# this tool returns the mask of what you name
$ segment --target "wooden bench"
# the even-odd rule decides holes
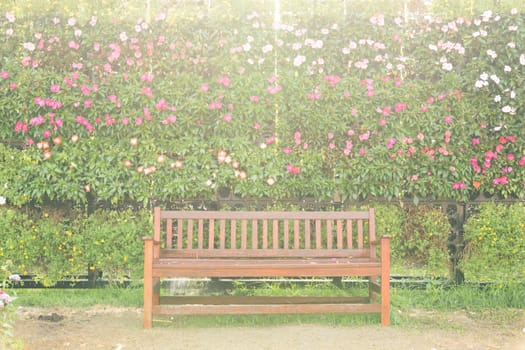
[[[386,236],[376,240],[374,209],[364,211],[328,212],[212,211],[168,211],[154,208],[154,234],[152,238],[145,238],[144,267],[144,328],[152,327],[153,315],[182,314],[247,314],[270,313],[345,313],[349,312],[380,313],[382,325],[389,325],[389,293],[390,237]],[[341,277],[346,276],[368,276],[368,295],[361,297],[296,297],[214,296],[160,296],[160,278],[242,278],[283,277]],[[381,252],[377,257],[377,246]]]

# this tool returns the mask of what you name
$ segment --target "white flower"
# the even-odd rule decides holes
[[[484,81],[488,80],[488,74],[484,72],[480,75],[480,79],[484,80]]]
[[[510,42],[506,45],[510,48],[514,48],[513,49],[517,46],[516,45],[514,42]]]
[[[437,51],[438,50],[437,46],[433,44],[429,44],[428,48],[433,51]]]
[[[513,26],[509,26],[508,29],[510,31],[516,31],[518,30],[518,26],[514,25]]]
[[[321,40],[317,40],[312,46],[312,48],[316,48],[321,49],[323,46],[323,41]]]
[[[453,65],[451,63],[447,62],[446,62],[442,64],[442,69],[446,70],[447,71],[451,71],[453,69]]]
[[[507,72],[511,72],[512,70],[512,68],[510,66],[506,65],[504,67],[504,71]]]
[[[504,106],[501,110],[503,111],[501,112],[507,113],[511,113],[512,111],[512,107],[508,105]]]
[[[484,84],[483,85],[483,81],[479,80],[477,80],[475,84],[475,87],[478,88],[482,88]]]
[[[522,65],[525,65],[525,54],[521,54],[519,60],[520,60],[520,64]]]
[[[302,55],[299,55],[294,58],[294,66],[298,67],[299,66],[306,61],[306,57]]]
[[[29,51],[34,51],[35,49],[35,45],[33,43],[29,42],[25,42],[23,45],[24,48]]]
[[[248,36],[247,38],[247,42],[250,43],[254,41],[254,38],[252,36]]]
[[[247,44],[242,45],[244,51],[246,52],[250,51],[251,47],[250,43],[245,43]]]
[[[16,17],[14,13],[10,12],[6,12],[5,16],[9,23],[14,23],[16,21]]]
[[[5,205],[6,203],[6,198],[2,196],[0,196],[0,205]]]
[[[490,77],[490,79],[496,83],[498,86],[500,82],[500,81],[499,77],[497,75],[493,74]]]
[[[272,51],[273,47],[271,44],[268,44],[262,47],[262,49],[263,53],[267,53],[271,51]]]
[[[69,18],[67,22],[69,26],[75,26],[76,22],[76,18],[72,17],[73,18]]]
[[[128,37],[127,36],[126,32],[121,32],[119,36],[121,41],[123,42],[127,40]]]
[[[515,99],[516,95],[515,91],[513,89],[510,93],[510,97],[511,99]]]
[[[494,99],[494,102],[499,103],[501,101],[501,97],[500,95],[496,95]]]
[[[513,8],[512,7],[511,12],[512,15],[516,15],[518,12],[519,11],[515,8]]]
[[[342,49],[342,53],[346,55],[348,55],[350,53],[350,49],[346,47]]]
[[[293,43],[292,45],[292,49],[296,51],[302,48],[302,44],[300,43]]]
[[[493,59],[495,59],[497,57],[497,53],[494,51],[490,49],[488,50],[486,51],[488,52],[486,52],[488,56],[489,56]]]

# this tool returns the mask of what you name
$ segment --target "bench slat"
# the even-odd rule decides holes
[[[161,253],[161,258],[211,259],[214,258],[228,258],[226,257],[239,258],[301,258],[309,259],[318,258],[369,258],[369,249],[363,249],[360,250],[356,249],[349,250],[345,249],[320,250],[316,249],[270,249],[266,250],[260,249],[249,249],[245,250],[239,249],[215,249],[212,251],[205,249],[180,250],[174,249],[163,249]]]
[[[299,220],[312,219],[328,219],[332,220],[341,219],[356,219],[369,220],[369,211],[281,211],[178,211],[160,210],[160,217],[163,219],[176,219],[180,218],[185,219],[233,219],[259,220],[268,219],[291,220],[295,219]]]
[[[159,305],[153,307],[153,313],[161,315],[169,315],[173,314],[184,315],[202,315],[225,314],[278,314],[285,313],[289,314],[331,313],[376,313],[381,311],[380,304],[362,304],[357,304],[274,304],[259,305],[255,304],[235,305]]]

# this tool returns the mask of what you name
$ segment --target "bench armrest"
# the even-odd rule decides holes
[[[153,246],[160,246],[161,242],[156,240],[155,241],[153,237],[143,237],[142,240],[143,241],[146,243],[147,242],[152,242]]]
[[[377,240],[370,241],[370,244],[371,246],[375,246],[380,245],[382,240],[384,239],[391,240],[391,236],[387,235],[382,235],[380,239],[375,239]]]

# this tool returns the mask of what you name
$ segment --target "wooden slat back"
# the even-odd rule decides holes
[[[156,208],[154,212],[154,239],[162,241],[163,252],[171,256],[188,257],[226,257],[230,256],[247,257],[290,257],[294,256],[317,257],[375,256],[375,249],[370,248],[369,241],[375,241],[375,222],[373,209],[366,211],[328,212],[294,212],[224,211],[164,211]]]

